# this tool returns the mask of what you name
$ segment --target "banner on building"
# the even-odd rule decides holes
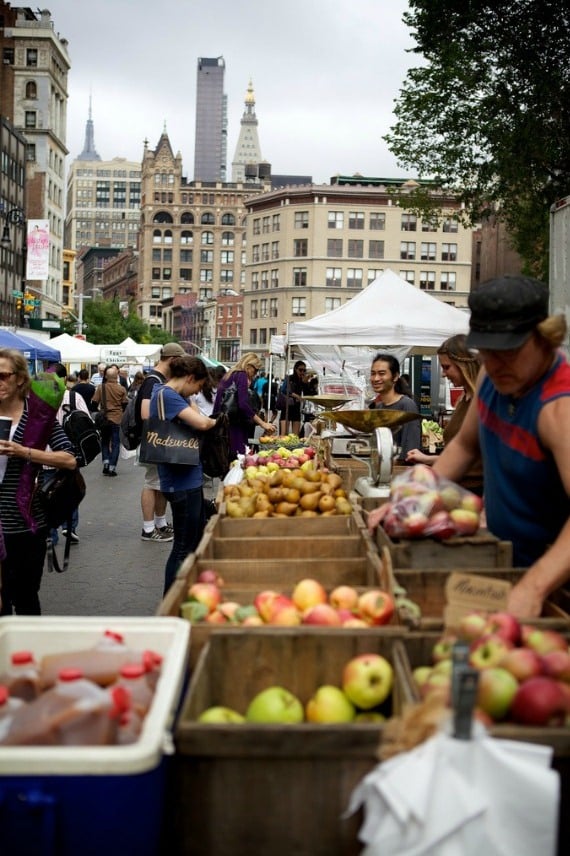
[[[26,280],[47,280],[49,267],[49,224],[48,220],[28,220],[27,229],[27,243],[26,276]]]

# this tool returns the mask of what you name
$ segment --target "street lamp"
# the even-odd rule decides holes
[[[22,209],[16,206],[5,211],[4,205],[0,202],[0,216],[4,223],[0,242],[4,248],[10,247],[11,243],[10,225],[20,227],[24,226],[26,220],[24,212]],[[19,289],[13,289],[12,297],[16,298],[16,308],[19,308],[20,315],[19,320],[20,325],[23,326],[25,314],[24,311],[24,290],[22,287],[25,281],[25,242],[22,243],[22,274]],[[6,289],[8,285],[8,279],[6,276]],[[16,271],[15,264],[13,270],[14,275]],[[8,298],[7,292],[5,297]]]

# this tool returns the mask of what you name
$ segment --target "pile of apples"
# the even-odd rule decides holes
[[[203,711],[198,718],[200,723],[221,724],[243,723],[292,725],[304,722],[325,724],[361,722],[381,723],[386,719],[377,708],[384,703],[391,693],[393,682],[393,670],[391,664],[379,654],[369,653],[357,656],[348,661],[342,670],[340,687],[330,684],[320,686],[305,704],[289,690],[281,686],[275,685],[265,688],[251,699],[244,714],[229,707],[221,705],[212,706]]]
[[[453,645],[458,638],[470,642],[469,664],[480,671],[476,714],[487,724],[506,721],[529,726],[570,725],[570,656],[568,640],[556,631],[522,624],[508,612],[498,612],[493,614],[471,613],[461,619],[456,636],[444,636],[435,644],[432,654],[434,665],[417,667],[413,673],[422,697],[437,691],[449,702],[451,683]]]
[[[299,446],[303,442],[297,434],[293,433],[290,433],[285,435],[262,435],[259,440],[261,446],[265,446],[269,445],[273,446],[277,445],[292,448]]]
[[[266,474],[278,469],[283,468],[296,469],[302,467],[302,465],[315,458],[316,451],[314,447],[310,446],[291,448],[282,445],[274,449],[266,449],[262,450],[257,453],[249,453],[245,455],[243,464],[246,472],[252,468],[258,473],[262,473]]]
[[[348,515],[352,513],[352,506],[342,485],[342,478],[336,473],[317,468],[313,460],[308,460],[295,469],[281,468],[275,464],[275,469],[264,472],[262,467],[247,467],[244,472],[244,479],[237,485],[226,485],[223,492],[228,517],[235,518],[255,518],[300,516],[305,517]]]
[[[409,470],[393,479],[390,492],[390,501],[386,504],[382,524],[387,534],[393,538],[409,538],[432,537],[442,540],[458,535],[466,536],[475,534],[479,528],[482,505],[481,498],[450,481],[437,476],[428,465],[418,464]]]
[[[352,586],[342,585],[334,588],[329,595],[321,583],[311,578],[302,579],[295,586],[290,597],[281,592],[270,590],[263,590],[254,597],[252,604],[243,605],[223,599],[223,581],[213,569],[206,569],[200,573],[196,582],[191,585],[188,592],[188,600],[181,605],[181,616],[194,622],[203,621],[214,624],[237,624],[245,626],[283,626],[316,625],[331,627],[364,628],[384,625],[390,621],[394,612],[394,601],[390,594],[379,589],[370,589],[361,594]]]

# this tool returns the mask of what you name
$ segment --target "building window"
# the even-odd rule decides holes
[[[369,226],[370,230],[385,230],[385,213],[381,212],[370,212]]]
[[[402,278],[407,282],[413,285],[415,284],[415,270],[400,270],[399,274],[401,278]]]
[[[200,269],[200,283],[209,282],[213,282],[213,271],[210,269]]]
[[[368,270],[368,274],[367,281],[369,285],[372,282],[377,278],[378,278],[383,271],[383,269],[377,269],[369,268]]]
[[[153,286],[151,289],[151,295],[152,299],[160,299],[160,287]]]
[[[279,270],[277,269],[272,269],[271,272],[271,288],[277,288],[279,285]]]
[[[307,257],[308,253],[308,239],[295,239],[294,242],[293,253],[294,257]]]
[[[309,211],[299,211],[295,212],[294,219],[294,224],[295,228],[300,228],[307,229],[309,226]]]
[[[230,250],[221,250],[221,264],[234,264],[234,251]]]
[[[161,249],[159,249],[153,248],[152,253],[152,261],[155,262],[161,262],[162,260],[162,253]]]
[[[252,263],[256,263],[260,261],[260,249],[259,245],[253,245],[252,250]]]
[[[327,312],[337,308],[341,305],[341,300],[337,297],[331,298],[333,297],[325,297],[325,312]]]
[[[363,280],[363,269],[354,269],[348,268],[347,273],[347,287],[361,289]]]
[[[225,269],[220,271],[220,281],[225,284],[231,284],[234,279],[234,273],[233,269]]]
[[[423,219],[422,222],[422,232],[437,232],[438,226],[437,219]]]
[[[280,231],[280,214],[274,214],[272,217],[272,230],[273,232]]]
[[[271,298],[270,301],[270,310],[269,310],[271,319],[272,318],[276,318],[278,315],[278,299],[276,298]]]
[[[265,270],[261,272],[261,288],[264,289],[268,289],[269,287],[269,271]]]
[[[257,330],[255,329],[251,329],[250,332],[250,344],[255,346],[256,344],[257,346]]]
[[[214,245],[214,233],[210,231],[203,231],[201,237],[201,245]]]
[[[163,268],[162,279],[165,280],[171,280],[172,276],[172,269],[169,267],[165,267]]]
[[[203,301],[207,300],[211,300],[213,296],[213,292],[212,288],[199,288],[199,300]]]
[[[162,241],[162,234],[160,230],[159,229],[155,229],[154,231],[153,229],[153,243],[161,243]]]
[[[268,317],[268,300],[266,299],[261,299],[260,302],[260,318],[264,318]]]
[[[158,267],[153,267],[152,270],[152,279],[155,280],[160,280],[161,276],[161,269]]]
[[[35,81],[30,81],[26,83],[25,92],[25,98],[28,100],[37,100],[37,85]]]
[[[37,124],[37,116],[36,111],[25,111],[25,128],[29,129],[36,128]]]
[[[376,240],[369,240],[369,258],[376,259],[384,259],[384,241]]]
[[[267,343],[267,329],[262,327],[259,331],[259,345],[266,345]]]
[[[228,225],[234,226],[235,224],[235,216],[231,213],[224,213],[221,218],[221,225],[229,226]]]
[[[457,243],[442,243],[442,247],[441,258],[442,261],[457,261]]]
[[[415,214],[411,214],[403,213],[401,216],[401,231],[416,231],[417,227],[417,217]]]
[[[443,232],[452,233],[458,233],[458,221],[449,217],[444,220],[443,225]]]
[[[275,241],[271,243],[271,258],[275,260],[279,258],[279,241]]]
[[[400,247],[400,258],[406,260],[414,260],[416,256],[416,246],[415,242],[401,242]]]
[[[168,262],[168,263],[172,262],[172,250],[173,249],[169,248],[168,249],[164,249],[163,254],[163,262]]]
[[[364,212],[349,212],[348,221],[348,229],[356,229],[360,230],[364,229]]]
[[[200,259],[201,263],[213,264],[214,256],[213,250],[203,250],[203,248],[200,252]]]
[[[292,316],[306,316],[306,297],[292,297]]]
[[[348,239],[348,258],[363,258],[363,240]]]
[[[193,251],[186,249],[180,249],[180,262],[185,263],[192,262],[193,256]]]
[[[441,272],[440,286],[441,290],[452,291],[456,291],[456,272]]]
[[[436,243],[432,242],[421,242],[421,261],[436,261]]]
[[[172,244],[173,237],[172,235],[172,231],[168,229],[164,231],[163,238],[164,243],[168,244]]]
[[[26,66],[31,67],[37,67],[38,63],[38,53],[37,49],[26,49]]]
[[[252,272],[252,289],[254,290],[258,290],[259,288],[259,272],[255,271],[256,272]]]
[[[343,229],[344,225],[344,212],[340,211],[328,211],[328,229]]]
[[[420,274],[420,289],[425,290],[435,290],[435,272],[431,271],[422,271]]]
[[[260,218],[257,218],[253,220],[252,229],[252,234],[255,235],[260,235],[261,231],[260,230]]]
[[[268,261],[270,257],[269,250],[269,243],[263,243],[261,246],[261,260],[264,261]]]
[[[36,145],[28,143],[26,145],[26,161],[31,162],[36,162]]]
[[[268,216],[264,216],[262,220],[262,232],[267,235],[270,231],[270,217]]]
[[[180,274],[180,279],[185,282],[188,282],[192,280],[192,270],[187,268],[181,268],[180,271],[179,276]]]
[[[221,240],[222,246],[234,246],[235,240],[233,232],[226,231],[222,233],[222,237]]]
[[[184,212],[181,216],[180,223],[181,221],[181,225],[189,225],[194,224],[194,215],[190,212]],[[187,194],[182,194],[183,200],[184,204],[184,196]]]
[[[200,221],[202,225],[211,225],[215,224],[215,218],[212,212],[205,212],[201,215],[201,219]]]
[[[327,257],[342,257],[343,243],[342,239],[327,239]]]
[[[306,287],[307,283],[307,269],[303,267],[293,267],[293,285],[299,287]]]
[[[341,268],[331,267],[327,267],[326,272],[326,286],[337,287],[342,287],[342,272]]]
[[[252,319],[257,319],[258,317],[258,301],[256,300],[252,300],[251,302],[250,317]]]

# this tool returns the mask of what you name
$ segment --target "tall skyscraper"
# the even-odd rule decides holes
[[[196,119],[195,136],[194,180],[207,181],[226,181],[227,134],[227,97],[224,93],[225,62],[222,56],[215,58],[198,58],[197,69]]]
[[[240,125],[240,132],[232,164],[232,182],[246,181],[246,165],[254,165],[258,167],[262,159],[258,135],[258,122],[255,111],[255,98],[252,81],[250,79],[245,99],[245,108]],[[258,170],[254,173],[257,177]]]

